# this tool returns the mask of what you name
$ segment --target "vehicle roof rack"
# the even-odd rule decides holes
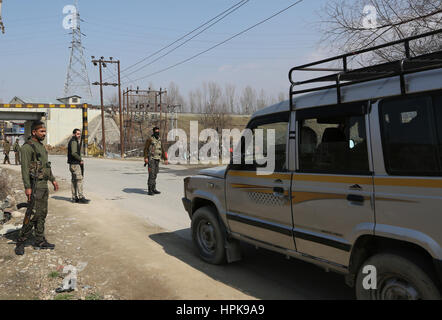
[[[342,102],[341,87],[396,76],[400,77],[401,94],[406,95],[405,75],[428,70],[442,68],[442,51],[438,51],[431,53],[413,57],[411,56],[410,41],[440,34],[442,34],[442,29],[433,31],[391,42],[365,49],[298,66],[292,68],[289,73],[289,79],[291,83],[290,92],[290,107],[293,111],[293,97],[298,94],[336,88],[338,105]],[[400,60],[389,62],[352,70],[348,68],[348,58],[352,57],[365,53],[393,46],[399,45],[404,44],[404,58]],[[293,80],[293,75],[295,71],[338,72],[332,74],[297,82]],[[324,85],[301,90],[294,90],[296,86],[322,82],[335,82],[334,84],[325,86]],[[342,63],[342,68],[326,68],[314,67],[322,64],[340,60]]]

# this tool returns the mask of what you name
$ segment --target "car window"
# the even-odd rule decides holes
[[[440,161],[440,136],[438,139],[436,124],[442,121],[435,119],[433,105],[431,97],[427,95],[425,96],[411,97],[392,99],[381,102],[380,107],[380,116],[385,164],[387,172],[392,175],[439,175],[441,172]]]
[[[257,129],[262,130],[263,134],[263,151],[259,150],[260,147],[255,144],[255,157],[254,155],[255,162],[260,163],[261,159],[268,157],[267,151],[268,149],[268,130],[274,130],[275,134],[275,171],[280,172],[287,169],[286,164],[286,151],[288,127],[288,122],[278,122],[276,123],[271,123],[257,126],[253,131],[254,133],[254,139],[256,142],[256,135]]]
[[[299,171],[309,172],[347,174],[365,174],[369,173],[369,168],[366,133],[365,119],[364,115],[327,115],[326,108],[322,114],[320,111],[318,116],[308,119],[302,119],[298,121],[299,134],[300,136],[298,148],[299,152]]]
[[[275,136],[275,172],[282,172],[287,170],[286,158],[287,152],[287,141],[289,117],[289,113],[274,114],[254,120],[248,127],[248,129],[252,130],[253,138],[251,141],[254,145],[250,148],[244,144],[244,139],[242,139],[243,146],[242,147],[244,153],[243,164],[239,169],[255,170],[257,166],[261,166],[265,167],[266,165],[260,165],[257,163],[262,163],[261,161],[268,157],[267,151],[269,146],[268,135],[268,130],[274,130]],[[262,131],[262,149],[257,143],[257,132]],[[253,165],[247,165],[247,163],[253,163]]]

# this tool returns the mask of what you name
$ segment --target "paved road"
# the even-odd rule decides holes
[[[152,197],[147,195],[147,170],[140,161],[131,161],[92,159],[85,159],[85,195],[98,196],[111,201],[126,212],[137,215],[146,219],[151,223],[159,226],[168,231],[151,237],[155,241],[162,245],[167,253],[200,270],[217,280],[230,285],[257,298],[268,299],[354,299],[353,290],[345,285],[342,276],[332,273],[328,273],[313,265],[294,259],[288,260],[282,255],[265,250],[258,250],[248,245],[243,245],[245,258],[241,261],[230,265],[218,267],[209,266],[194,258],[190,259],[186,258],[182,251],[190,252],[194,250],[190,235],[190,221],[182,205],[181,200],[183,193],[183,178],[196,173],[196,169],[185,169],[179,166],[165,166],[161,167],[157,183],[157,187],[163,194]],[[51,156],[54,174],[62,179],[71,180],[65,156]],[[70,200],[66,198],[58,200]]]
[[[143,165],[143,161],[129,161],[94,159],[85,159],[85,178],[84,187],[85,196],[88,197],[88,191],[92,192],[105,199],[113,202],[121,208],[147,219],[152,223],[170,231],[185,229],[190,227],[190,220],[182,205],[181,199],[183,195],[183,178],[194,173],[197,170],[185,170],[178,166],[165,166],[161,168],[157,181],[157,189],[161,191],[161,195],[151,196],[147,195],[147,169]],[[50,160],[52,163],[54,175],[70,181],[70,174],[65,156],[51,156]]]

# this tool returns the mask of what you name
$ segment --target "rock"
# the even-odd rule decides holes
[[[6,235],[7,234],[18,230],[21,229],[21,226],[16,226],[8,224],[6,226],[5,224],[1,230],[0,228],[0,236]]]
[[[76,267],[78,272],[82,272],[86,267],[88,264],[88,262],[80,262],[76,265],[78,266]]]
[[[24,213],[23,213],[19,211],[15,211],[13,212],[12,213],[12,217],[15,218],[20,218],[24,217]]]

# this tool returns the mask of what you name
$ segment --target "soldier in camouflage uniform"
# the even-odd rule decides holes
[[[89,203],[89,200],[86,199],[83,194],[83,178],[84,164],[83,160],[81,156],[81,143],[80,145],[81,137],[81,131],[78,129],[74,129],[72,137],[68,145],[68,157],[67,161],[69,165],[69,169],[71,173],[72,179],[71,185],[72,197],[72,202],[76,203],[85,204]]]
[[[159,128],[156,126],[153,130],[153,135],[147,139],[144,150],[144,158],[145,162],[148,166],[149,175],[148,180],[148,195],[161,194],[156,188],[156,181],[157,175],[159,171],[159,164],[162,157],[165,161],[166,166],[168,163],[166,155],[162,148],[162,144],[161,144]]]
[[[18,139],[15,142],[14,146],[13,144],[13,150],[15,154],[15,165],[17,165],[21,164],[20,161],[20,153],[21,147],[20,147]]]
[[[45,225],[45,221],[48,210],[48,198],[49,194],[48,185],[48,180],[52,182],[55,191],[58,191],[59,187],[52,173],[50,162],[48,160],[48,154],[42,142],[45,138],[46,134],[46,129],[43,122],[39,121],[35,121],[32,125],[31,129],[32,135],[21,148],[21,165],[22,177],[25,189],[25,193],[30,203],[32,194],[33,194],[35,199],[34,214],[28,223],[24,221],[23,225],[18,237],[15,252],[18,256],[24,254],[25,241],[30,237],[33,229],[35,230],[34,234],[35,240],[33,245],[34,249],[54,249],[56,245],[47,242],[44,235]],[[36,177],[34,181],[31,175],[31,171]],[[31,190],[34,185],[35,190]]]
[[[11,147],[10,143],[6,137],[4,143],[3,141],[3,146],[4,160],[3,164],[6,164],[6,161],[9,165],[10,163],[9,155]]]

